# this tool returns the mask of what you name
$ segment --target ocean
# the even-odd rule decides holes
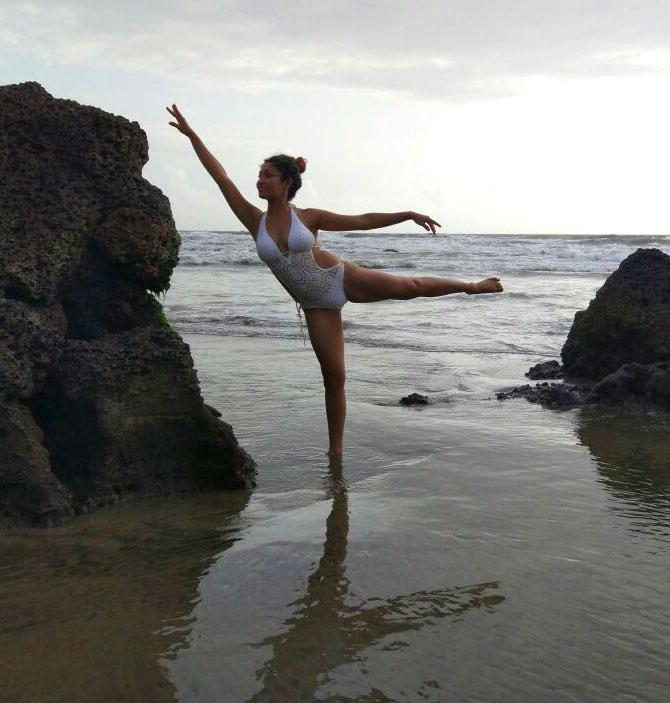
[[[596,701],[665,702],[670,682],[670,419],[660,414],[631,415],[614,409],[547,410],[521,399],[499,402],[494,393],[526,382],[524,371],[537,362],[557,358],[574,318],[626,256],[642,246],[670,252],[670,236],[578,236],[349,233],[320,235],[322,245],[345,259],[400,275],[442,275],[471,280],[500,275],[506,293],[346,305],[343,311],[346,346],[348,412],[343,465],[329,465],[322,383],[316,359],[301,330],[294,303],[257,256],[249,234],[184,230],[179,262],[163,302],[169,321],[190,346],[205,401],[219,409],[258,464],[258,489],[177,500],[125,503],[79,518],[73,525],[38,534],[28,530],[0,535],[4,615],[0,634],[0,701],[327,701]],[[428,406],[402,407],[398,399],[414,391],[428,396]]]

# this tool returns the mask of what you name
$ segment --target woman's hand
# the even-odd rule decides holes
[[[433,235],[436,235],[435,227],[441,227],[441,225],[428,216],[413,212],[411,214],[411,219],[417,224],[421,226],[425,229],[431,231]]]
[[[168,107],[166,109],[176,120],[176,122],[169,122],[169,124],[179,130],[181,133],[190,138],[195,136],[195,132],[191,128],[186,120],[180,112],[176,104],[172,104],[172,108]]]

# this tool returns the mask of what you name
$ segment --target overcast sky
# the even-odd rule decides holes
[[[61,0],[18,2],[0,2],[0,84],[37,80],[53,95],[91,104],[138,121],[147,132],[151,156],[143,174],[167,194],[179,229],[240,229],[215,186],[198,163],[187,140],[169,125],[165,106],[175,101],[248,198],[262,207],[254,186],[259,163],[268,155],[282,151],[309,159],[303,186],[294,202],[300,207],[316,206],[339,212],[417,210],[440,220],[447,232],[670,233],[668,166],[670,157],[670,4],[667,0],[488,0],[295,1],[286,4],[261,0],[192,0],[177,2]],[[417,229],[413,224],[394,227],[398,231]]]

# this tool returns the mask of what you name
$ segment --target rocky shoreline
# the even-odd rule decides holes
[[[591,404],[605,404],[621,406],[632,411],[649,410],[670,412],[670,257],[657,249],[638,249],[621,263],[618,269],[609,276],[585,311],[578,311],[561,353],[562,364],[555,360],[538,364],[525,373],[531,380],[565,378],[561,383],[544,382],[534,385],[529,384],[496,392],[498,400],[521,398],[553,408],[568,408]]]

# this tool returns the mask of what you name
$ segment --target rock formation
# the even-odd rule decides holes
[[[561,353],[567,382],[563,383],[527,385],[496,394],[499,400],[521,397],[552,407],[564,408],[593,403],[607,403],[635,409],[653,408],[670,411],[670,256],[657,249],[639,249],[623,261],[615,272],[609,276],[585,311],[578,311]],[[561,369],[557,361],[533,366],[526,375],[532,378],[547,378],[543,371],[550,368]]]
[[[0,87],[0,448],[0,525],[60,525],[78,512],[132,495],[161,495],[175,492],[253,486],[254,463],[236,441],[231,428],[203,403],[188,346],[168,324],[155,295],[168,289],[180,242],[166,197],[140,175],[149,155],[146,136],[137,123],[73,101],[52,98],[37,82]]]
[[[618,269],[609,276],[585,311],[576,312],[573,324],[561,353],[566,375],[598,381],[627,363],[647,364],[670,360],[670,256],[657,249],[639,249],[621,263]]]

